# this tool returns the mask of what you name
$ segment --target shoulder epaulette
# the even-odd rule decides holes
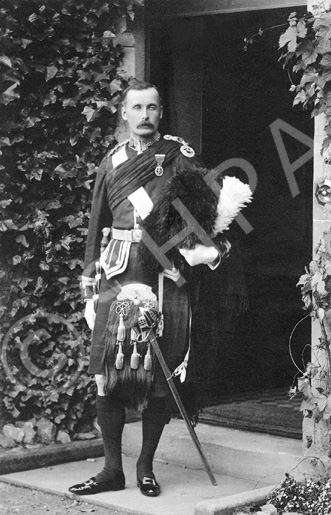
[[[193,148],[186,142],[181,138],[177,136],[167,135],[163,135],[164,139],[167,140],[175,141],[181,145],[180,150],[182,154],[186,157],[191,158],[195,156],[195,152]]]
[[[107,156],[110,156],[114,154],[129,142],[129,139],[127,139],[122,142],[118,143],[115,147],[108,152]]]

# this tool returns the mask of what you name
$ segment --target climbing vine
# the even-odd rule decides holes
[[[1,177],[0,225],[1,266],[0,275],[0,321],[3,341],[6,332],[18,321],[31,313],[37,316],[23,334],[21,328],[7,337],[6,352],[12,371],[12,378],[2,369],[4,400],[9,418],[15,419],[47,409],[47,416],[72,432],[78,419],[92,402],[91,381],[86,372],[87,358],[76,383],[67,390],[57,391],[56,375],[50,380],[47,373],[54,364],[54,354],[63,354],[67,360],[59,382],[64,385],[75,371],[75,347],[82,345],[87,350],[89,333],[82,316],[82,306],[79,286],[91,197],[96,168],[108,149],[114,145],[119,100],[126,81],[119,71],[123,50],[117,43],[118,35],[129,29],[140,1],[130,2],[123,0],[3,0],[0,11],[0,120]],[[64,318],[80,335],[81,341],[53,321],[46,328],[42,313],[50,313]],[[40,373],[17,380],[15,370],[21,370],[22,351]],[[31,334],[38,335],[33,343],[26,339]],[[42,398],[33,391],[46,392]],[[51,331],[56,326],[55,337]],[[27,340],[30,344],[24,351]]]
[[[321,336],[318,343],[313,350],[313,363],[309,362],[302,374],[298,379],[298,384],[290,393],[294,395],[299,391],[303,393],[305,397],[301,405],[301,409],[306,417],[313,417],[317,423],[322,419],[329,420],[331,416],[331,356],[330,352],[331,322],[331,230],[325,232],[315,251],[313,258],[306,271],[301,277],[298,283],[301,289],[304,304],[313,319],[318,321],[321,329]]]
[[[280,34],[279,41],[280,56],[279,60],[288,74],[290,86],[290,91],[294,96],[293,105],[302,105],[303,108],[311,111],[312,117],[324,113],[325,117],[325,137],[321,151],[327,150],[331,141],[331,21],[331,9],[324,0],[317,0],[312,13],[308,12],[301,14],[297,12],[290,13],[287,22],[274,27],[261,28],[257,33],[245,39],[244,49],[248,50],[250,44],[254,42],[256,38],[263,37],[267,31],[287,29]]]

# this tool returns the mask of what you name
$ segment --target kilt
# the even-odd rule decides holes
[[[158,273],[147,270],[143,270],[137,258],[138,244],[132,243],[128,265],[124,272],[107,280],[103,273],[101,280],[99,300],[96,313],[95,325],[93,330],[90,356],[89,373],[94,374],[104,374],[102,362],[105,346],[105,330],[111,305],[120,291],[122,286],[132,283],[142,283],[151,287],[158,298]],[[162,337],[158,339],[160,347],[168,367],[172,371],[181,363],[186,352],[189,340],[189,330],[190,308],[189,289],[187,283],[179,287],[176,283],[164,277],[163,309],[164,321],[164,329]],[[155,362],[154,382],[148,394],[159,397],[166,397],[170,392],[169,387],[158,362]],[[116,385],[116,396],[125,397],[125,392],[120,391],[121,385]]]

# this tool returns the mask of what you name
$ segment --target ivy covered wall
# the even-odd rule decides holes
[[[0,315],[2,350],[1,374],[3,397],[2,422],[45,417],[72,434],[80,429],[80,421],[93,412],[94,388],[87,373],[89,332],[83,319],[79,283],[83,262],[84,246],[96,168],[105,154],[114,145],[119,97],[127,82],[119,70],[123,52],[121,46],[114,44],[115,36],[130,29],[136,7],[123,0],[3,0],[0,11],[0,120],[1,173],[0,182],[0,243],[1,249],[0,292]]]

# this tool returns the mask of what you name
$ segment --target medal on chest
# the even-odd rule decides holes
[[[156,161],[157,165],[155,169],[155,175],[159,177],[163,175],[164,170],[162,166],[163,163],[165,159],[165,154],[155,154]]]

